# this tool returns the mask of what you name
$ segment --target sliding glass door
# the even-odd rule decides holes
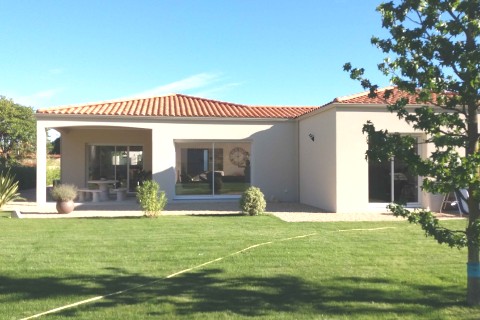
[[[369,203],[389,203],[394,202],[410,204],[418,204],[419,200],[419,179],[417,175],[412,174],[408,167],[408,165],[402,161],[394,158],[387,161],[377,162],[369,161]],[[418,154],[418,149],[416,151]]]
[[[134,192],[143,171],[143,146],[109,146],[89,145],[87,152],[88,159],[87,160],[87,180],[95,180],[104,179],[117,181],[117,186],[126,188],[130,192]]]
[[[239,195],[250,186],[250,144],[246,142],[176,142],[176,169],[177,173],[176,196],[219,195]]]

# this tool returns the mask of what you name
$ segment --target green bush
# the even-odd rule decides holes
[[[8,171],[0,176],[0,208],[8,202],[14,200],[23,199],[18,192],[18,188],[19,182],[15,180],[13,175]]]
[[[142,185],[137,186],[136,190],[137,192],[136,196],[145,215],[149,217],[155,217],[159,215],[164,208],[167,203],[167,198],[164,191],[160,191],[159,184],[152,180],[145,180]]]
[[[52,168],[47,168],[46,175],[46,176],[47,182],[46,180],[47,186],[53,185],[54,180],[60,180],[60,167],[50,167]]]
[[[241,197],[240,202],[240,206],[242,213],[252,215],[250,216],[256,215],[260,215],[264,213],[266,206],[266,202],[264,198],[264,195],[258,187],[252,186],[245,190]]]

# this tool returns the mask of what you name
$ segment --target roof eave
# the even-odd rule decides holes
[[[363,109],[385,109],[386,111],[387,106],[392,105],[387,103],[382,104],[374,103],[370,104],[362,103],[335,103],[337,102],[331,104],[339,108],[344,108],[344,109],[348,108]],[[412,109],[419,108],[425,106],[429,106],[429,107],[441,109],[441,107],[433,105],[423,104],[408,104],[404,107],[408,109]]]
[[[269,117],[250,118],[244,117],[189,117],[167,116],[136,116],[114,115],[84,115],[74,114],[76,115],[68,114],[52,114],[36,113],[35,116],[38,120],[81,120],[79,121],[92,120],[97,121],[108,120],[137,121],[144,121],[148,122],[159,121],[177,122],[184,121],[227,121],[231,122],[240,121],[271,121],[275,122],[290,121],[295,121],[298,117],[285,118]]]

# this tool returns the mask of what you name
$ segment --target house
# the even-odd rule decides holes
[[[421,192],[418,177],[411,176],[404,164],[393,161],[381,165],[369,164],[365,159],[366,139],[362,132],[363,124],[370,119],[380,128],[387,128],[391,131],[416,136],[420,140],[425,138],[385,109],[387,101],[367,98],[367,92],[337,99],[323,106],[290,107],[278,106],[249,106],[177,94],[158,97],[102,102],[37,110],[37,203],[46,202],[46,130],[53,128],[61,133],[62,181],[85,187],[89,180],[107,179],[114,180],[130,192],[134,192],[136,185],[150,172],[170,199],[236,199],[251,184],[260,187],[269,201],[299,202],[334,212],[362,212],[385,210],[385,204],[401,198],[413,206],[428,207],[439,206],[439,197]],[[420,146],[418,152],[425,156],[429,151],[426,146]],[[395,91],[396,96],[403,94]]]

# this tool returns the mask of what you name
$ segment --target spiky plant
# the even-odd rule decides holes
[[[18,200],[23,200],[23,199],[18,192],[18,186],[19,184],[9,170],[7,172],[0,175],[0,209],[7,203],[11,201]]]

